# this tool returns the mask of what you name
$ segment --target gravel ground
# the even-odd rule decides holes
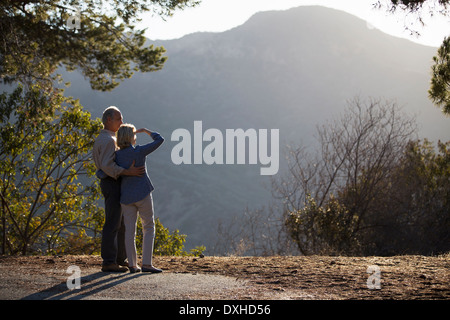
[[[0,256],[0,300],[65,300],[69,299],[86,300],[247,300],[291,300],[296,299],[343,300],[450,300],[450,255],[434,257],[414,256],[379,257],[332,257],[322,256],[300,257],[154,257],[155,266],[162,268],[164,272],[160,274],[136,273],[105,273],[100,271],[101,259],[97,256],[60,256],[54,257],[40,256],[20,257]],[[69,290],[68,285],[73,286],[78,283],[73,279],[78,275],[80,289]],[[70,266],[76,266],[79,273],[67,273]],[[368,288],[369,278],[377,276],[372,283],[376,288]],[[373,265],[381,273],[377,275],[374,270]]]

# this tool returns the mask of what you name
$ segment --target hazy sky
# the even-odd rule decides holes
[[[436,16],[430,19],[426,12],[422,16],[425,22],[425,28],[418,24],[415,16],[402,14],[393,15],[382,9],[375,9],[371,6],[378,0],[247,0],[202,0],[201,4],[197,7],[175,12],[173,17],[166,18],[166,22],[158,16],[142,15],[143,23],[139,26],[147,29],[146,36],[152,40],[161,39],[175,39],[187,34],[202,31],[222,32],[242,24],[258,11],[283,10],[303,5],[319,5],[342,10],[366,20],[369,28],[375,28],[398,37],[404,37],[416,42],[437,47],[441,44],[444,37],[450,35],[450,17]],[[420,37],[410,36],[410,32],[405,30],[405,25],[409,25],[415,23],[414,30],[421,32]]]

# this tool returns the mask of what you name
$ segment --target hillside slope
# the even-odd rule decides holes
[[[368,28],[366,22],[346,13],[322,7],[300,7],[285,11],[258,13],[241,26],[222,33],[195,33],[176,40],[154,42],[165,47],[169,58],[162,71],[137,75],[121,84],[118,89],[108,93],[93,92],[80,74],[72,73],[64,76],[73,83],[66,93],[80,99],[82,105],[97,118],[108,105],[116,105],[123,111],[124,121],[160,132],[166,139],[164,145],[149,157],[148,164],[151,178],[156,188],[154,195],[156,214],[164,225],[188,235],[187,248],[205,244],[209,249],[216,240],[217,223],[241,214],[246,206],[252,208],[264,206],[271,200],[270,177],[260,175],[259,165],[173,165],[170,154],[177,142],[171,141],[171,133],[178,128],[188,129],[193,135],[193,121],[202,120],[203,129],[216,128],[224,133],[226,129],[280,129],[280,175],[286,170],[283,149],[288,144],[314,144],[315,127],[339,113],[354,96],[394,99],[410,114],[418,114],[418,122],[421,127],[420,136],[433,140],[450,138],[447,121],[427,98],[431,62],[437,48],[423,46]],[[147,143],[146,137],[138,136],[138,144]]]

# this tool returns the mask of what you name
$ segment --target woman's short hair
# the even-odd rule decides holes
[[[127,147],[131,145],[135,137],[135,132],[136,130],[134,125],[130,124],[122,124],[118,131],[117,132],[117,144],[120,149],[126,148]]]

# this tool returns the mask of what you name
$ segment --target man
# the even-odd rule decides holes
[[[100,185],[102,193],[105,199],[105,221],[102,232],[101,255],[103,260],[102,267],[102,271],[109,272],[123,272],[127,271],[126,256],[124,241],[124,227],[121,210],[120,199],[120,175],[139,176],[145,173],[145,166],[139,167],[134,167],[134,162],[129,169],[125,169],[117,165],[114,160],[117,148],[115,135],[123,122],[122,114],[118,108],[112,106],[103,111],[102,121],[104,127],[94,142],[93,151],[93,157],[97,170],[96,176],[101,179]]]

